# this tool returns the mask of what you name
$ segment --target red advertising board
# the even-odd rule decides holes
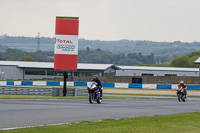
[[[56,23],[55,38],[54,57],[54,69],[63,70],[77,70],[78,52],[78,38],[79,22],[79,18],[77,17],[56,17]]]

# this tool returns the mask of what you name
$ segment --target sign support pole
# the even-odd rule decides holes
[[[67,72],[64,72],[64,76],[63,89],[63,96],[66,96],[67,90],[67,79],[68,77]]]

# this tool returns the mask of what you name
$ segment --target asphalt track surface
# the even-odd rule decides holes
[[[26,100],[19,100],[11,99],[7,100],[1,99],[0,102],[0,129],[12,128],[21,127],[43,125],[64,123],[79,122],[85,120],[92,120],[113,119],[124,118],[141,116],[158,115],[171,114],[187,112],[200,112],[200,108],[199,104],[200,102],[200,98],[188,98],[188,102],[178,102],[178,100],[170,100],[148,99],[104,99],[101,105],[96,103],[92,104],[89,103],[88,99],[48,99],[42,100],[44,99]]]

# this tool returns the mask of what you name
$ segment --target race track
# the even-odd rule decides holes
[[[184,103],[173,100],[164,100],[142,99],[104,99],[102,104],[89,104],[88,99],[64,99],[32,100],[6,100],[0,99],[0,129],[10,128],[31,126],[51,124],[66,123],[77,122],[85,120],[93,120],[112,119],[116,119],[120,118],[141,116],[170,114],[186,112],[200,112],[200,108],[199,104],[200,100],[199,98],[193,98]]]

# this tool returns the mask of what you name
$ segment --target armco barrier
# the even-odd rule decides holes
[[[63,96],[63,89],[61,88],[55,88],[39,87],[22,87],[16,86],[18,87],[14,86],[0,86],[0,95],[32,95],[49,96]],[[88,92],[86,88],[77,88],[73,89],[71,88],[67,88],[67,92],[66,96],[88,96]]]
[[[188,90],[200,90],[200,85],[186,85]]]
[[[171,87],[171,89],[177,89],[178,85],[179,84],[172,84]]]
[[[115,88],[128,88],[129,86],[129,84],[127,83],[115,83]]]
[[[14,81],[14,85],[22,85],[22,81]]]
[[[87,82],[74,82],[74,86],[87,86]]]
[[[33,84],[35,86],[46,86],[47,85],[47,81],[34,81]]]
[[[149,89],[176,89],[178,84],[137,84],[119,83],[102,83],[103,88],[104,87],[121,88],[132,88]],[[0,86],[9,86],[18,85],[22,85],[27,86],[25,85],[32,86],[63,86],[63,81],[0,81]],[[69,81],[68,83],[67,81],[67,86],[86,86],[92,82],[75,82]],[[196,90],[200,90],[200,85],[187,85],[188,90],[189,89]]]
[[[22,80],[21,85],[33,85],[33,81],[23,81]]]
[[[113,83],[102,83],[102,86],[105,87],[115,87],[115,84]]]
[[[42,87],[44,88],[38,87],[24,87],[8,86],[1,86],[0,89],[0,94],[9,95],[35,95],[50,96],[57,96],[58,94],[58,89],[56,88],[46,88]]]
[[[171,85],[169,85],[157,84],[157,89],[171,89]]]
[[[67,82],[67,86],[74,86],[74,82]],[[63,81],[61,81],[60,84],[60,86],[63,86]]]
[[[85,88],[75,88],[75,96],[88,96],[88,90]]]
[[[157,88],[157,84],[142,84],[142,88],[149,89],[156,89]]]
[[[14,81],[7,81],[7,85],[14,85]]]
[[[48,86],[60,86],[60,82],[58,81],[47,81],[46,84]]]
[[[0,84],[0,86],[6,86],[8,81],[1,81]]]
[[[129,88],[142,88],[142,84],[129,84]]]

